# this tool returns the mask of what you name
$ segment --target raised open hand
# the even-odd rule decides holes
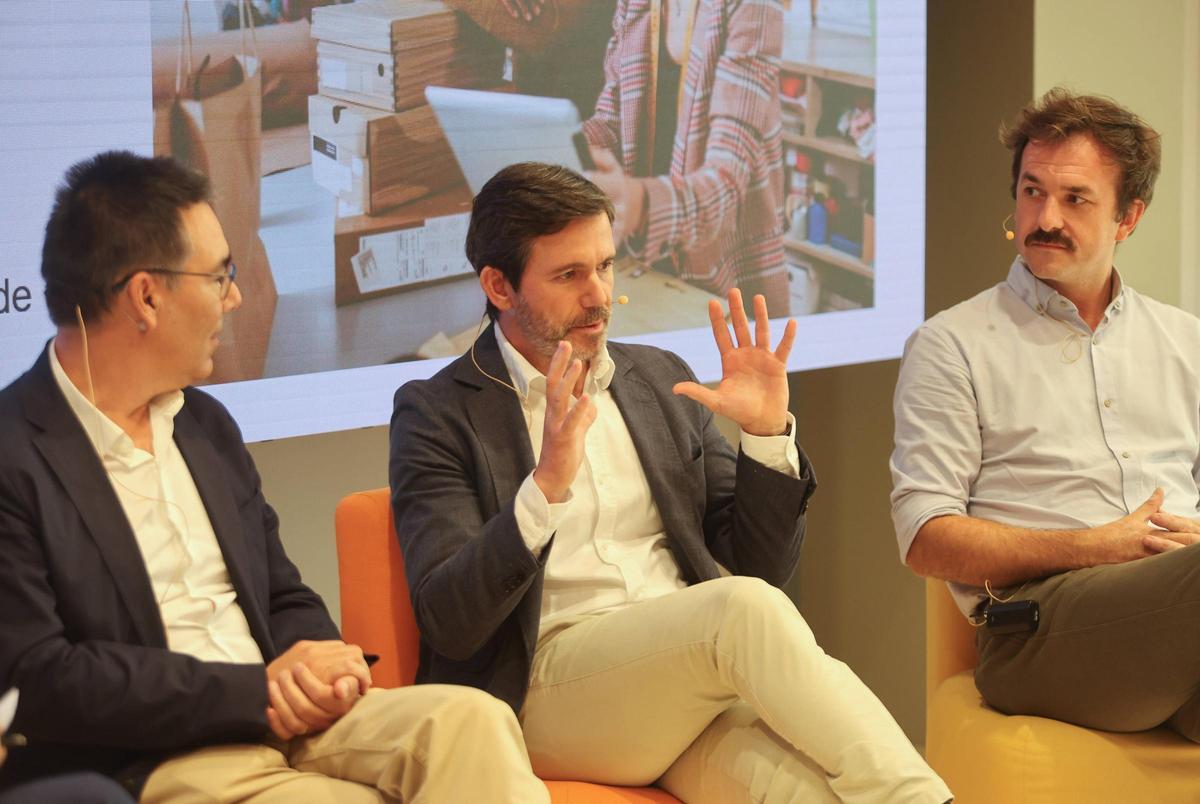
[[[709,313],[715,340],[722,360],[722,379],[715,391],[693,382],[676,383],[673,392],[693,399],[716,413],[730,418],[751,435],[765,436],[782,434],[786,430],[788,403],[787,360],[795,337],[796,321],[790,319],[775,351],[770,350],[770,332],[765,299],[761,294],[754,297],[755,337],[752,341],[740,290],[733,288],[728,293],[730,320],[737,346],[732,338],[719,301],[713,299],[709,304]]]
[[[596,418],[597,411],[589,396],[583,392],[572,405],[573,393],[587,369],[579,359],[571,360],[572,347],[570,341],[559,342],[546,375],[546,406],[541,453],[532,477],[550,503],[558,503],[565,499],[579,469],[584,455],[586,433]]]

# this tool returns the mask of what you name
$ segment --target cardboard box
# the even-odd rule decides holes
[[[469,274],[471,270],[462,267],[466,260],[461,236],[448,243],[421,243],[418,256],[431,260],[440,258],[438,252],[452,260],[458,260],[451,269],[433,268],[422,275],[400,277],[390,276],[387,265],[375,266],[366,251],[371,249],[372,239],[380,235],[415,231],[423,227],[431,229],[431,237],[437,237],[438,223],[470,213],[472,196],[467,184],[463,183],[378,216],[358,215],[339,213],[334,222],[334,272],[335,304],[339,306],[402,291],[410,288],[458,278]],[[369,276],[375,267],[379,268],[376,278]]]
[[[425,104],[401,113],[387,112],[315,94],[309,98],[309,126],[311,137],[313,175],[315,181],[336,195],[345,207],[370,215],[422,198],[465,182],[456,160],[430,107]]]

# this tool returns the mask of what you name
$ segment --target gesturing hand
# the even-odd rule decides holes
[[[584,453],[586,432],[595,420],[597,413],[595,406],[586,394],[581,394],[573,406],[571,401],[576,385],[583,375],[584,365],[579,359],[570,360],[572,348],[568,341],[560,341],[551,361],[546,377],[546,406],[541,453],[532,477],[550,503],[560,502],[565,498],[581,464]]]
[[[796,321],[789,319],[777,349],[770,351],[770,332],[765,299],[761,294],[754,297],[755,339],[752,343],[740,290],[733,288],[728,293],[729,312],[738,346],[734,346],[719,300],[709,301],[709,315],[722,364],[722,379],[715,391],[693,382],[676,383],[673,392],[693,399],[716,413],[732,419],[748,434],[763,436],[782,434],[786,428],[788,401],[787,360],[795,337]]]

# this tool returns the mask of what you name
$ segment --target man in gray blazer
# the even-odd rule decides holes
[[[467,684],[491,691],[519,712],[535,771],[541,776],[631,785],[657,784],[686,801],[838,800],[945,801],[950,793],[917,754],[882,705],[845,665],[825,655],[789,599],[778,589],[796,569],[808,500],[815,486],[811,465],[797,445],[785,367],[796,329],[789,320],[774,351],[763,297],[755,297],[753,335],[737,289],[728,295],[732,335],[718,300],[709,310],[724,375],[715,391],[699,385],[679,357],[657,349],[605,342],[613,295],[613,206],[595,184],[565,168],[524,162],[503,170],[475,198],[465,249],[488,300],[489,326],[468,352],[428,381],[408,383],[397,392],[392,423],[390,474],[395,517],[422,640],[418,681]],[[741,425],[741,451],[736,455],[714,425],[714,411]]]

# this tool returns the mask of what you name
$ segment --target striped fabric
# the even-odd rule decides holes
[[[630,176],[639,176],[647,198],[645,225],[625,244],[632,254],[650,263],[669,257],[679,275],[715,293],[723,293],[735,284],[748,293],[764,293],[772,317],[788,314],[788,292],[783,251],[783,199],[782,136],[778,86],[782,41],[782,10],[778,0],[700,0],[683,85],[669,175],[648,177],[652,155],[649,137],[653,66],[651,56],[651,0],[619,0],[605,60],[606,82],[593,117],[584,124],[588,141],[611,149]],[[677,103],[673,97],[658,99],[659,106]]]

